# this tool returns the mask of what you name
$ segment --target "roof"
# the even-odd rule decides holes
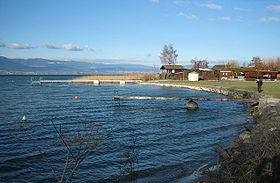
[[[211,68],[214,70],[223,70],[227,67],[224,65],[216,65]]]
[[[201,71],[213,71],[213,69],[205,68],[204,69],[200,68],[198,69]]]
[[[161,65],[163,66],[159,69],[164,69],[168,70],[175,69],[184,70],[184,67],[181,65]]]

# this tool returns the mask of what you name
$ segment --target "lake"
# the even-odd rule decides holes
[[[201,166],[207,163],[209,164],[217,162],[218,156],[214,149],[219,145],[225,146],[232,141],[241,129],[240,124],[246,122],[248,116],[246,112],[247,106],[237,102],[203,101],[198,101],[199,109],[192,112],[186,110],[186,101],[166,100],[144,100],[122,99],[120,106],[114,106],[114,90],[117,90],[119,95],[160,96],[169,97],[203,97],[224,98],[225,96],[213,93],[184,89],[153,86],[129,85],[102,85],[98,86],[75,83],[52,83],[39,86],[30,86],[31,76],[0,76],[0,103],[0,176],[1,182],[56,182],[50,169],[24,133],[23,131],[18,131],[21,120],[25,114],[27,120],[25,128],[35,144],[39,147],[50,163],[58,174],[62,173],[67,152],[65,147],[59,145],[59,137],[52,125],[51,120],[56,126],[58,131],[66,138],[74,137],[84,129],[92,128],[97,140],[105,138],[80,165],[74,175],[73,182],[112,182],[118,178],[120,173],[118,168],[125,160],[124,153],[135,151],[138,157],[134,170],[138,173],[138,182],[171,182],[183,175],[188,175]],[[41,76],[45,79],[70,79],[76,76]],[[122,182],[128,182],[128,174],[121,177]]]

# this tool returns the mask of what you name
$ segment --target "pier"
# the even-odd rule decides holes
[[[187,104],[187,109],[190,110],[195,110],[198,108],[198,104],[194,101],[233,101],[247,103],[257,103],[258,101],[252,99],[234,98],[213,98],[195,97],[160,97],[142,96],[114,96],[114,105],[118,104],[119,106],[120,104],[120,100],[123,99],[130,99],[149,100],[180,100],[189,101]]]
[[[96,85],[105,84],[118,84],[122,85],[129,84],[135,84],[143,82],[140,80],[45,80],[39,79],[41,80],[35,80],[31,79],[31,85],[42,85],[44,83],[87,83]]]
[[[251,99],[247,99],[227,98],[213,98],[195,97],[188,97],[184,98],[180,97],[160,97],[142,96],[114,96],[114,100],[127,99],[136,99],[153,100],[177,100],[200,101],[229,101],[246,102],[256,102],[256,101]]]

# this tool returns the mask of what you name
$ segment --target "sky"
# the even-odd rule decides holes
[[[42,58],[95,61],[100,60],[122,63],[128,63],[148,65],[161,65],[159,55],[165,44],[172,44],[178,53],[178,64],[189,64],[192,58],[203,59],[207,58],[210,64],[219,63],[230,60],[249,61],[255,56],[267,58],[280,56],[280,0],[0,0],[0,55],[19,58]]]

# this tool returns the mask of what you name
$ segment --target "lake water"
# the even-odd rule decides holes
[[[121,106],[114,106],[114,90],[118,90],[119,95],[161,96],[170,97],[226,97],[218,94],[178,88],[172,88],[152,86],[126,85],[102,85],[98,86],[83,84],[44,84],[40,86],[30,86],[30,76],[0,76],[0,121],[1,125],[0,132],[0,182],[55,182],[55,179],[47,165],[23,132],[17,130],[24,114],[27,118],[26,127],[28,133],[47,158],[58,175],[63,169],[67,152],[66,148],[58,145],[58,136],[51,124],[52,119],[58,130],[64,135],[73,136],[84,128],[83,124],[86,123],[88,127],[94,125],[94,131],[100,139],[103,135],[110,136],[90,154],[81,164],[74,175],[73,182],[111,182],[117,179],[120,173],[119,169],[120,159],[125,160],[123,153],[132,151],[133,139],[135,139],[135,151],[138,155],[138,162],[135,168],[139,177],[137,182],[169,182],[183,175],[189,174],[194,170],[207,163],[215,163],[218,157],[214,150],[217,145],[224,146],[231,142],[241,128],[240,124],[246,122],[248,115],[245,113],[247,106],[236,102],[226,102],[204,101],[198,102],[200,109],[192,113],[186,110],[186,101],[160,100],[141,100],[121,99]],[[44,76],[44,79],[69,79],[75,76]],[[122,183],[128,181],[128,176],[121,176]],[[80,97],[75,100],[75,96]]]

